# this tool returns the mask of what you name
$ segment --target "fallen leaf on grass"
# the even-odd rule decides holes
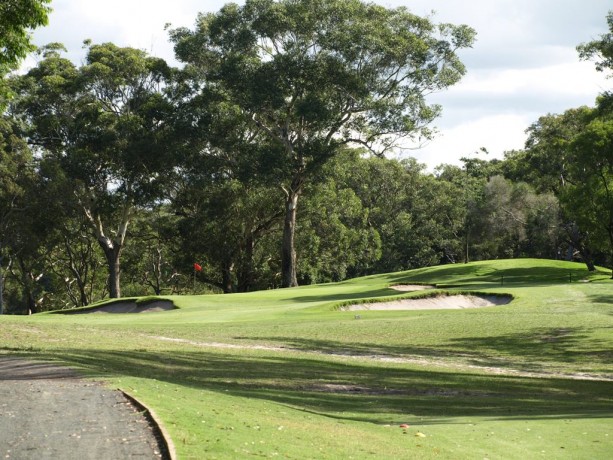
[[[423,433],[419,432],[418,432],[415,435],[416,437],[420,437],[423,438],[427,436]]]

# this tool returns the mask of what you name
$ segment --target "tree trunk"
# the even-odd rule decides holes
[[[286,194],[285,218],[284,223],[282,249],[282,287],[298,287],[296,265],[297,261],[295,249],[295,233],[297,205],[300,191],[288,190]]]
[[[0,315],[6,314],[5,313],[4,297],[3,296],[6,277],[6,273],[11,270],[12,263],[12,259],[8,258],[6,269],[4,266],[4,257],[0,255]]]
[[[38,308],[34,294],[31,289],[27,289],[24,295],[25,313],[29,315],[36,313],[38,313]]]
[[[124,204],[121,217],[114,238],[106,237],[101,215],[94,211],[90,205],[95,202],[95,199],[85,200],[74,191],[89,223],[92,227],[97,240],[105,255],[109,272],[109,294],[110,298],[118,298],[121,296],[120,279],[120,255],[125,243],[129,223],[133,213],[133,209],[130,199]],[[129,183],[127,188],[130,189]]]
[[[2,262],[1,257],[0,259],[0,315],[4,315],[4,302],[3,298],[4,282],[4,270],[1,264]]]
[[[76,296],[71,296],[76,307],[81,307],[89,304],[89,299],[87,293],[86,278],[87,274],[83,272],[83,267],[87,265],[84,255],[82,251],[78,255],[74,253],[69,237],[64,234],[64,250],[69,262],[68,267],[73,276],[79,291],[79,298],[77,301]],[[67,282],[67,287],[69,287],[71,283]]]
[[[609,225],[608,229],[609,241],[609,245],[610,261],[612,265],[613,263],[613,225]],[[613,269],[612,267],[611,279],[613,279]]]
[[[117,298],[121,297],[120,277],[121,273],[120,266],[120,257],[122,246],[115,242],[111,242],[107,240],[99,240],[99,243],[105,255],[107,263],[109,278],[108,276],[109,298]]]
[[[582,245],[578,249],[581,256],[583,260],[587,267],[588,271],[592,272],[596,271],[596,268],[592,257],[591,252],[588,248]]]
[[[222,273],[222,288],[224,293],[232,293],[234,290],[233,280],[233,276],[234,264],[230,261],[223,261],[221,269]]]
[[[244,253],[243,253],[238,272],[238,292],[248,292],[251,288],[253,284],[254,274],[254,268],[253,257],[255,242],[253,233],[249,233],[245,238],[244,247]]]
[[[596,270],[595,264],[594,264],[591,252],[586,242],[585,235],[581,233],[578,227],[575,223],[569,223],[563,226],[568,237],[568,241],[571,246],[576,248],[581,256],[582,260],[586,264],[588,271],[592,272]]]

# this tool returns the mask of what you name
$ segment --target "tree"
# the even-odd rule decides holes
[[[44,162],[55,162],[73,191],[73,203],[80,209],[106,258],[109,276],[109,295],[113,298],[120,296],[120,257],[126,243],[128,227],[136,208],[150,205],[162,196],[173,164],[172,125],[169,121],[173,105],[164,97],[164,88],[172,72],[163,60],[147,56],[144,51],[131,48],[120,48],[110,43],[95,45],[87,43],[88,51],[85,65],[78,69],[69,61],[61,57],[62,45],[52,44],[41,51],[44,59],[26,75],[16,80],[18,96],[14,111],[29,124],[29,141],[41,150]]]
[[[378,232],[369,221],[370,213],[352,186],[359,181],[354,177],[359,169],[356,163],[367,161],[360,158],[358,152],[348,151],[341,154],[325,165],[322,169],[305,188],[305,195],[299,216],[303,224],[298,229],[296,238],[299,269],[299,281],[305,284],[338,281],[342,281],[348,277],[366,273],[381,256],[381,240]]]
[[[574,139],[570,146],[570,150],[573,154],[574,160],[571,164],[571,172],[580,179],[564,190],[562,197],[563,202],[572,209],[578,225],[591,231],[592,242],[608,252],[610,263],[613,263],[613,119],[608,118],[596,117]]]
[[[174,187],[172,207],[180,217],[178,225],[183,257],[182,266],[191,266],[194,260],[207,261],[197,278],[226,292],[243,292],[258,288],[269,288],[278,284],[270,272],[269,262],[271,258],[268,248],[262,249],[262,243],[271,232],[277,232],[283,214],[280,200],[281,190],[274,186],[276,172],[270,166],[271,156],[268,142],[249,130],[249,123],[240,111],[213,92],[205,90],[196,97],[181,101],[177,108],[182,127],[181,132],[185,145],[182,164],[177,168],[177,179]],[[189,81],[191,69],[186,69],[178,77]]]
[[[27,54],[35,49],[31,42],[30,30],[43,25],[46,25],[48,21],[48,15],[51,9],[47,6],[52,0],[5,0],[0,5],[0,73],[4,73],[15,68],[21,59],[25,58]]]
[[[525,183],[508,181],[501,176],[494,176],[485,184],[483,198],[477,207],[478,239],[479,243],[475,246],[481,259],[510,258],[525,256],[530,257],[542,257],[555,258],[557,253],[558,215],[558,203],[551,193],[537,194],[532,187]]]
[[[606,17],[609,30],[609,32],[601,35],[599,39],[578,45],[577,49],[580,59],[584,60],[597,59],[596,64],[597,71],[613,70],[613,11],[609,11]]]
[[[511,166],[505,167],[510,179],[517,181],[524,181],[535,187],[538,192],[551,191],[560,201],[561,225],[564,230],[570,254],[576,249],[590,271],[595,270],[591,230],[578,223],[577,214],[581,210],[563,198],[570,189],[584,181],[584,173],[576,168],[577,152],[572,146],[577,136],[584,131],[594,116],[594,110],[584,106],[566,111],[558,115],[549,114],[541,117],[527,129],[528,137],[524,151],[514,152],[506,156],[505,163]]]
[[[174,255],[179,252],[178,247],[178,217],[171,213],[168,205],[164,204],[151,209],[140,209],[133,222],[131,236],[131,243],[124,252],[124,271],[127,275],[124,279],[124,296],[126,290],[130,290],[129,295],[144,295],[152,292],[156,295],[167,294],[178,294],[180,284],[186,284],[186,277],[181,274],[189,274],[188,270],[181,271],[174,263]]]
[[[461,259],[467,264],[474,255],[474,242],[480,240],[478,235],[481,218],[480,207],[484,197],[484,189],[488,176],[495,171],[488,163],[482,160],[462,157],[463,167],[445,164],[438,166],[436,172],[438,180],[449,184],[448,190],[451,195],[449,199],[453,204],[447,207],[447,221],[455,236],[461,240],[462,254]]]
[[[31,153],[24,141],[20,137],[18,131],[10,119],[3,116],[0,120],[0,314],[4,313],[4,283],[7,269],[13,262],[19,238],[19,214],[24,210],[24,198],[32,171],[32,162]]]
[[[179,236],[182,242],[183,253],[192,259],[183,261],[185,265],[189,265],[195,260],[206,261],[206,268],[199,276],[210,284],[218,287],[226,293],[235,292],[246,292],[256,287],[267,288],[256,275],[262,262],[257,250],[261,245],[260,241],[268,232],[278,229],[279,213],[276,197],[270,187],[258,186],[230,178],[213,183],[202,177],[182,190],[174,205],[182,217],[179,223]],[[271,255],[267,254],[262,257],[266,260]]]
[[[422,183],[423,166],[412,159],[400,161],[374,156],[367,158],[358,157],[353,159],[340,156],[337,160],[346,162],[349,172],[345,181],[361,201],[371,230],[375,234],[377,245],[370,248],[371,257],[377,256],[371,263],[367,273],[403,270],[411,267],[416,253],[416,247],[412,244],[416,241],[414,211],[419,205],[418,190]]]
[[[458,81],[466,70],[455,53],[458,49],[471,46],[475,33],[470,27],[445,24],[435,25],[428,19],[417,17],[404,8],[390,9],[356,0],[247,0],[243,6],[228,4],[216,14],[199,15],[195,30],[182,28],[171,31],[177,57],[197,70],[203,86],[221,93],[244,114],[252,132],[261,132],[275,146],[276,166],[282,173],[279,185],[285,193],[285,214],[282,250],[282,287],[297,286],[295,239],[297,207],[305,185],[319,168],[348,144],[358,144],[380,153],[395,146],[400,139],[430,135],[427,125],[440,113],[440,107],[428,105],[425,100],[426,93],[447,88]]]
[[[51,9],[47,6],[52,0],[3,0],[0,4],[0,108],[4,105],[2,98],[6,97],[7,89],[3,77],[9,72],[17,67],[19,63],[27,54],[35,49],[31,41],[30,30],[47,24]]]

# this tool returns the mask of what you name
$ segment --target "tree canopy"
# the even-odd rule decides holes
[[[601,34],[599,38],[586,43],[580,44],[577,48],[580,58],[586,60],[596,60],[596,69],[599,71],[613,70],[613,11],[609,11],[606,17],[609,33]]]
[[[25,58],[27,54],[35,49],[31,41],[30,31],[35,28],[47,24],[48,20],[48,15],[51,10],[47,5],[51,3],[51,0],[4,0],[0,5],[0,75],[4,74],[8,71],[13,69],[17,66],[21,59]]]
[[[455,84],[465,71],[455,52],[471,44],[475,33],[467,26],[437,25],[402,8],[390,9],[354,0],[249,0],[242,6],[228,4],[217,13],[199,16],[196,28],[170,31],[178,57],[187,64],[179,70],[139,49],[87,42],[85,62],[77,65],[64,57],[64,46],[55,42],[38,50],[37,65],[25,74],[3,78],[15,95],[0,116],[0,312],[20,313],[84,305],[106,297],[242,291],[347,279],[354,276],[490,258],[543,257],[583,260],[590,269],[613,262],[613,97],[609,91],[600,95],[594,107],[570,108],[560,114],[544,114],[528,127],[525,148],[506,153],[503,160],[464,156],[460,165],[439,165],[432,174],[413,158],[391,159],[383,153],[407,138],[425,138],[441,108],[427,103],[427,94]],[[579,49],[582,58],[597,52],[606,71],[609,34]]]
[[[247,0],[243,6],[228,3],[217,14],[200,14],[194,30],[182,28],[171,31],[177,57],[196,70],[200,88],[222,93],[229,104],[236,105],[250,125],[248,129],[259,134],[277,147],[272,148],[280,172],[278,183],[285,193],[285,218],[282,251],[282,286],[297,286],[295,242],[296,214],[299,197],[312,174],[346,145],[361,145],[380,154],[397,145],[400,140],[409,137],[429,136],[428,124],[440,113],[440,107],[426,104],[425,94],[446,88],[457,82],[466,71],[455,51],[472,45],[475,33],[469,26],[447,24],[435,25],[428,19],[413,15],[405,8],[390,9],[357,0]]]
[[[170,145],[170,105],[163,95],[164,83],[170,76],[171,70],[162,59],[147,56],[144,51],[107,43],[89,46],[85,65],[79,68],[61,56],[61,46],[55,44],[41,49],[44,59],[24,76],[15,80],[15,91],[20,95],[13,108],[30,128],[27,134],[31,143],[41,149],[43,163],[56,163],[57,168],[45,168],[55,173],[51,181],[67,181],[72,192],[69,202],[82,213],[105,254],[109,269],[109,290],[111,297],[120,297],[120,255],[124,247],[128,225],[136,207],[154,203],[163,193],[161,182],[169,179],[168,171],[172,170],[172,149]]]

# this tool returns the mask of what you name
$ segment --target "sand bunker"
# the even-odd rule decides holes
[[[134,301],[124,301],[116,302],[92,308],[70,312],[65,312],[68,313],[74,314],[95,313],[138,313],[157,312],[171,310],[175,308],[174,304],[168,300],[158,300],[142,304],[138,304]]]
[[[429,289],[434,289],[435,287],[436,286],[428,285],[412,285],[405,284],[401,285],[394,285],[389,287],[391,288],[398,291],[407,292],[424,290]]]
[[[439,296],[415,299],[402,299],[391,301],[372,303],[356,304],[341,308],[345,311],[376,310],[418,310],[441,309],[455,309],[478,308],[491,306],[506,305],[512,300],[510,296],[486,296],[464,295],[454,295],[450,296]]]

